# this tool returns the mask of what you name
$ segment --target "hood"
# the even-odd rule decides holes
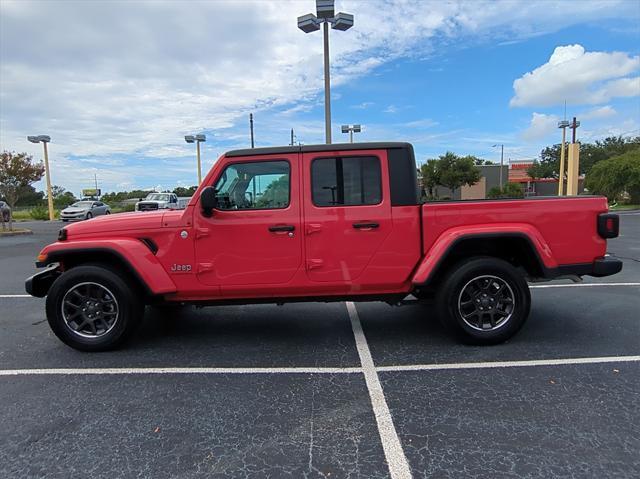
[[[90,208],[74,207],[68,207],[64,209],[60,212],[67,213],[78,213],[87,211]]]
[[[123,231],[130,231],[159,228],[162,226],[162,217],[165,212],[160,211],[156,212],[142,212],[122,213],[109,215],[99,216],[88,221],[65,226],[67,232],[68,238],[78,235],[99,235],[103,233]]]

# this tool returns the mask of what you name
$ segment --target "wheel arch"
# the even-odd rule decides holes
[[[417,289],[426,290],[437,288],[438,284],[451,268],[466,258],[477,257],[493,257],[505,260],[514,266],[523,269],[530,278],[546,278],[552,276],[551,270],[541,256],[539,248],[528,234],[520,231],[492,233],[492,232],[463,234],[451,239],[445,246],[436,244],[430,251],[439,256],[437,260],[433,261],[433,255],[427,254],[413,277],[413,284]],[[545,242],[542,249],[548,249]]]
[[[99,264],[110,270],[122,275],[138,288],[141,293],[148,297],[156,296],[176,291],[176,287],[169,275],[148,246],[141,241],[131,240],[125,240],[126,244],[112,245],[67,245],[46,251],[46,264],[60,263],[62,271],[81,265],[92,264]],[[57,242],[55,246],[62,244]]]

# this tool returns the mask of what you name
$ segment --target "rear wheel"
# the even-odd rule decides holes
[[[449,271],[447,279],[441,285],[436,298],[439,317],[446,327],[454,332],[465,342],[475,344],[497,344],[510,338],[522,327],[528,317],[530,309],[530,292],[524,276],[508,262],[495,258],[478,257],[470,259],[459,264]]]
[[[47,319],[51,328],[58,338],[70,347],[84,351],[103,351],[116,348],[129,338],[143,315],[144,306],[131,286],[112,270],[96,265],[77,266],[62,274],[52,285],[46,300]]]

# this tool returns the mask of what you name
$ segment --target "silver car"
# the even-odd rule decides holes
[[[99,201],[83,200],[72,204],[60,212],[60,218],[63,222],[72,221],[77,221],[89,219],[96,216],[112,214],[111,213],[110,207],[102,202]]]

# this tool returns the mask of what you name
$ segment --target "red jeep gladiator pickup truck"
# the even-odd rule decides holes
[[[453,201],[421,204],[417,183],[415,158],[411,144],[390,142],[279,147],[229,151],[218,160],[185,209],[113,215],[63,227],[56,242],[43,248],[36,264],[46,269],[25,281],[28,294],[45,297],[48,322],[57,336],[69,346],[89,352],[114,348],[130,336],[146,305],[281,303],[297,301],[383,301],[397,305],[409,296],[433,300],[440,319],[464,341],[489,345],[509,339],[523,324],[530,313],[528,282],[562,277],[607,276],[621,271],[622,262],[606,256],[606,239],[618,236],[619,217],[609,213],[605,197],[588,197]]]

